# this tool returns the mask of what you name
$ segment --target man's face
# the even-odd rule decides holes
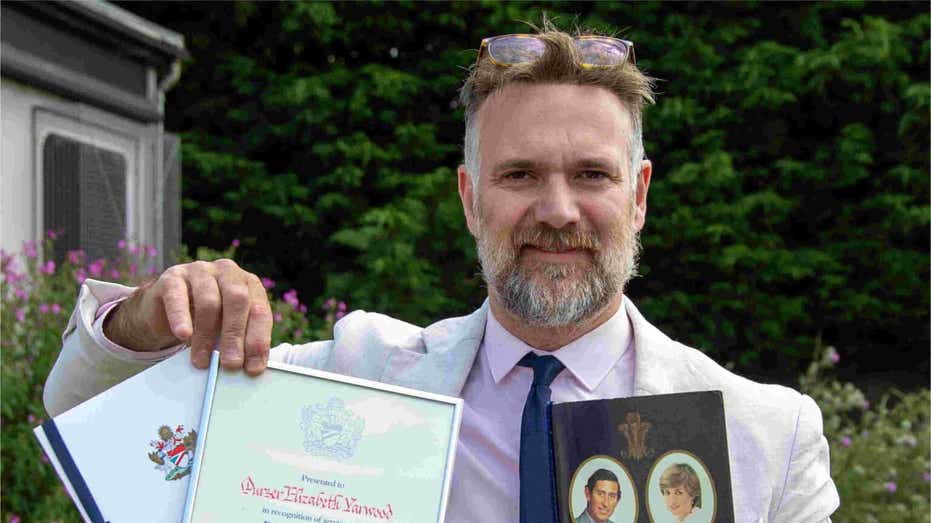
[[[619,483],[608,480],[602,480],[596,482],[592,488],[585,487],[585,495],[587,503],[587,512],[598,522],[605,522],[613,513],[620,499]]]
[[[538,85],[512,84],[493,94],[478,111],[479,156],[480,172],[478,186],[474,191],[465,170],[460,167],[459,186],[470,230],[476,238],[480,259],[489,290],[503,306],[529,324],[550,327],[567,326],[592,316],[618,297],[634,271],[639,244],[637,235],[643,226],[651,167],[645,160],[639,172],[631,173],[627,144],[631,130],[630,115],[618,98],[605,88],[562,84]],[[631,190],[630,175],[638,177],[637,190]]]
[[[682,518],[689,514],[692,508],[694,498],[688,494],[684,486],[680,486],[663,490],[664,500],[669,511],[678,518]]]

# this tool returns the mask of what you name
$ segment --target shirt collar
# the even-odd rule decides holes
[[[553,355],[590,391],[595,389],[604,379],[628,348],[631,340],[631,327],[624,302],[617,312],[603,324],[559,349],[550,352],[534,349],[509,332],[498,321],[489,307],[483,343],[483,350],[495,382],[499,383],[517,364],[526,353],[531,352],[541,355]]]

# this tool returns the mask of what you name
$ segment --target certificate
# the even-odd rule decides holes
[[[382,522],[443,522],[463,400],[270,361],[267,371],[256,377],[220,369],[215,351],[206,390],[198,443],[183,522],[268,523],[304,521],[324,523]]]

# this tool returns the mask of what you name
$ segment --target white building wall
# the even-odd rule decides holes
[[[0,82],[0,117],[2,133],[0,144],[0,247],[9,252],[19,252],[24,241],[41,239],[45,228],[42,222],[42,208],[41,137],[47,134],[50,127],[58,133],[125,154],[128,161],[127,200],[127,223],[129,238],[139,243],[157,245],[161,242],[157,232],[157,215],[162,211],[156,205],[154,171],[156,164],[153,153],[158,150],[158,126],[139,123],[87,105],[69,101],[4,77]]]

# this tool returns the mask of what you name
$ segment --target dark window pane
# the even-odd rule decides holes
[[[121,154],[53,134],[47,138],[43,149],[44,169],[44,227],[64,232],[62,236],[56,243],[54,258],[61,262],[67,250],[80,248],[86,251],[88,260],[103,258],[113,259],[117,257],[117,242],[126,236],[126,160]]]

